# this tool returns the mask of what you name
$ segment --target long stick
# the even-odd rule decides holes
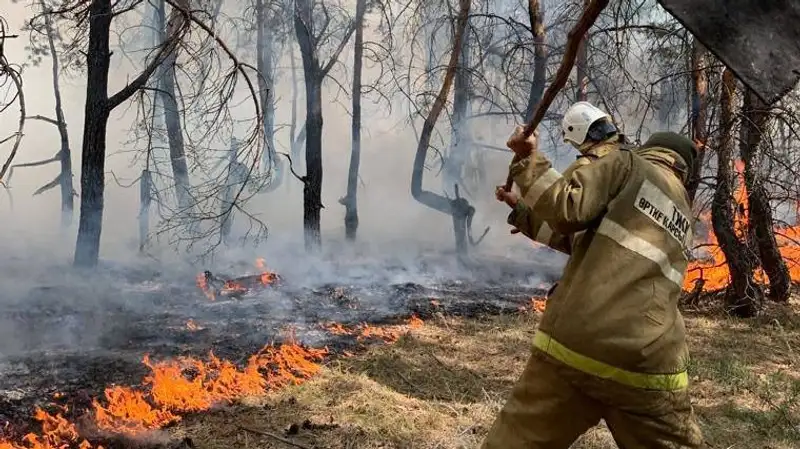
[[[547,88],[531,119],[526,125],[523,132],[525,138],[530,137],[540,123],[559,91],[565,86],[576,60],[581,41],[603,10],[608,4],[610,0],[594,0],[588,4],[574,28],[569,32],[562,62],[556,74],[554,82]],[[504,187],[505,191],[510,191],[513,185],[513,179],[509,174]]]

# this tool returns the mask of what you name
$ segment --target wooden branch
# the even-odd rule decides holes
[[[177,48],[183,33],[190,26],[190,13],[185,9],[173,6],[173,9],[170,15],[168,28],[172,28],[168,38],[160,46],[154,58],[137,77],[118,92],[108,99],[108,108],[113,109],[128,99],[135,93],[145,86],[154,72]],[[175,25],[177,20],[181,20],[180,24]]]
[[[33,194],[33,196],[36,196],[56,187],[60,184],[62,177],[61,173],[55,177],[55,179],[36,190]]]
[[[357,23],[354,19],[349,26],[344,36],[336,49],[329,59],[328,63],[323,66],[321,70],[322,77],[326,76],[332,67],[338,59],[345,46],[356,29]]]
[[[41,115],[33,115],[35,116],[30,116],[26,117],[27,119],[32,120],[38,120],[46,122],[56,126],[59,126],[59,122],[57,120]]]
[[[0,54],[0,67],[10,78],[16,87],[17,91],[20,113],[18,124],[18,128],[15,137],[15,141],[10,154],[0,170],[0,180],[1,182],[13,161],[19,149],[24,133],[24,127],[26,119],[26,106],[24,92],[22,86],[22,80],[19,72],[10,67],[2,54]]]
[[[576,60],[581,41],[601,13],[608,4],[610,0],[592,0],[585,9],[575,27],[569,32],[566,46],[562,61],[553,82],[546,90],[531,119],[526,125],[523,134],[525,138],[531,136],[544,117],[548,109],[561,89],[565,86]],[[510,174],[504,187],[506,191],[510,191],[513,185],[513,180]]]
[[[280,436],[270,432],[261,430],[252,429],[247,427],[241,426],[237,426],[241,430],[255,434],[268,437],[285,444],[291,446],[302,449],[311,449],[311,448],[284,438]]]

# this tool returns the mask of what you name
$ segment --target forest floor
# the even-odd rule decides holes
[[[469,319],[440,316],[405,334],[395,344],[370,347],[349,357],[331,360],[314,379],[263,398],[247,400],[235,405],[188,418],[169,430],[176,437],[190,437],[197,448],[326,448],[471,448],[479,445],[527,359],[539,313],[531,312],[510,315]],[[691,374],[694,406],[710,448],[800,448],[800,301],[794,300],[788,305],[770,305],[762,317],[750,320],[731,319],[715,308],[685,311],[693,359]],[[616,448],[606,428],[601,424],[577,441],[573,448],[587,449]],[[270,436],[252,431],[267,431]]]

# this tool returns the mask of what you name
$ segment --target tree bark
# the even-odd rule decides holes
[[[89,40],[87,52],[87,87],[82,147],[81,180],[81,199],[79,225],[74,261],[75,265],[88,267],[95,266],[98,260],[103,213],[105,171],[106,133],[110,109],[108,102],[108,78],[111,55],[109,45],[109,39],[112,16],[112,10],[110,1],[94,0],[89,8]]]
[[[722,90],[720,98],[720,130],[718,148],[717,186],[712,205],[712,225],[730,272],[731,286],[726,293],[726,301],[729,313],[741,317],[752,317],[757,313],[763,300],[763,293],[755,281],[753,275],[756,264],[745,243],[739,240],[734,229],[734,208],[740,205],[732,205],[732,191],[733,176],[731,165],[734,141],[733,136],[735,120],[734,113],[734,97],[736,89],[736,81],[734,73],[726,68],[723,74]]]
[[[453,219],[457,250],[460,254],[466,251],[467,231],[467,222],[471,208],[465,200],[456,195],[456,200],[451,200],[437,193],[423,190],[422,183],[427,153],[434,128],[439,116],[443,109],[456,73],[462,41],[467,24],[471,4],[470,0],[459,0],[460,8],[457,21],[452,53],[446,70],[443,83],[429,114],[423,125],[414,161],[411,183],[411,193],[413,198],[424,205],[435,210],[452,215]]]
[[[321,247],[321,211],[323,207],[321,197],[323,177],[322,156],[322,133],[323,125],[322,102],[322,83],[355,29],[354,23],[350,25],[341,41],[328,61],[323,65],[319,60],[317,38],[313,31],[314,27],[313,0],[295,0],[294,20],[295,30],[302,57],[306,96],[306,118],[305,122],[306,140],[306,174],[304,178],[304,234],[306,251],[313,251]]]
[[[146,246],[147,240],[149,233],[149,226],[150,208],[152,200],[152,173],[147,169],[143,169],[140,179],[140,209],[138,218],[139,232],[139,251],[143,252]]]
[[[273,14],[269,7],[269,3],[264,0],[256,0],[257,38],[257,68],[259,72],[258,81],[262,108],[264,115],[263,127],[266,146],[261,162],[267,171],[273,171],[273,177],[266,191],[273,191],[279,187],[283,181],[282,161],[278,159],[274,144],[275,124],[275,103],[274,86],[275,68],[273,63],[274,55],[274,37],[270,20]]]
[[[361,146],[361,97],[363,58],[363,36],[364,18],[366,11],[366,0],[358,0],[356,6],[356,24],[354,52],[352,92],[352,124],[351,129],[352,135],[351,154],[349,164],[346,196],[340,201],[345,207],[344,223],[346,240],[355,241],[359,222],[358,216],[357,199]]]
[[[157,78],[159,85],[159,94],[164,110],[164,117],[168,140],[171,165],[174,179],[176,196],[181,215],[191,215],[192,206],[191,189],[188,167],[185,151],[185,145],[180,114],[178,109],[175,74],[175,66],[177,59],[177,51],[173,51],[158,68]],[[159,36],[158,45],[163,45],[167,38],[166,9],[166,0],[160,0],[156,16]]]
[[[580,41],[576,63],[576,92],[575,101],[588,101],[588,86],[589,82],[588,73],[588,43],[589,37],[587,32]],[[584,11],[588,7],[592,0],[583,0],[583,7]]]
[[[451,139],[449,153],[444,162],[443,179],[445,193],[450,190],[450,186],[459,185],[465,187],[464,167],[469,155],[471,148],[469,137],[468,117],[471,113],[470,103],[472,95],[471,89],[470,64],[471,37],[472,35],[468,21],[459,50],[459,57],[453,84],[453,105]]]
[[[60,138],[60,150],[59,154],[60,170],[59,182],[61,191],[61,226],[64,230],[71,225],[74,212],[74,194],[71,149],[69,143],[69,138],[60,89],[60,69],[58,55],[54,40],[54,31],[51,17],[43,0],[39,2],[43,10],[49,48],[52,61],[52,78],[55,102],[56,125],[58,129]]]
[[[690,200],[694,200],[698,189],[705,156],[705,146],[707,139],[707,131],[706,127],[708,107],[708,84],[706,63],[708,55],[706,49],[695,38],[693,46],[691,59],[692,81],[692,102],[690,120],[691,135],[698,148],[698,154],[687,184],[687,190]]]
[[[769,112],[767,107],[750,89],[746,89],[742,111],[743,123],[741,128],[740,147],[741,157],[745,164],[744,174],[748,197],[749,217],[749,223],[763,268],[769,279],[769,299],[783,302],[788,301],[790,295],[791,279],[789,271],[783,258],[780,253],[774,232],[774,225],[771,208],[758,163],[759,150],[763,139],[763,131],[769,122]]]
[[[170,38],[161,45],[153,59],[137,77],[112,96],[108,96],[108,82],[111,54],[109,45],[111,24],[114,16],[111,3],[107,0],[92,0],[89,9],[89,41],[86,53],[87,83],[82,149],[81,198],[79,226],[74,261],[75,266],[90,267],[96,266],[98,259],[102,226],[105,176],[106,134],[110,111],[127,100],[145,85],[155,71],[176,48],[181,34],[189,24],[181,14],[174,14],[170,23]]]
[[[539,0],[528,0],[529,12],[529,19],[533,35],[534,49],[534,58],[533,77],[527,106],[523,117],[525,121],[530,121],[536,106],[541,100],[545,88],[547,63],[548,55],[546,45],[546,36],[544,24],[544,11]]]

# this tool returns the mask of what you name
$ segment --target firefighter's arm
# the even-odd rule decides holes
[[[553,169],[548,159],[538,152],[512,165],[511,172],[523,193],[524,200],[537,218],[545,221],[553,231],[565,235],[569,235],[586,229],[605,212],[608,205],[623,185],[630,169],[630,154],[625,151],[620,151],[578,168],[565,177]]]
[[[560,234],[553,231],[545,221],[535,215],[532,210],[525,202],[524,197],[514,207],[508,217],[507,222],[516,228],[523,234],[532,240],[564,253],[570,254],[570,239],[566,236]]]

